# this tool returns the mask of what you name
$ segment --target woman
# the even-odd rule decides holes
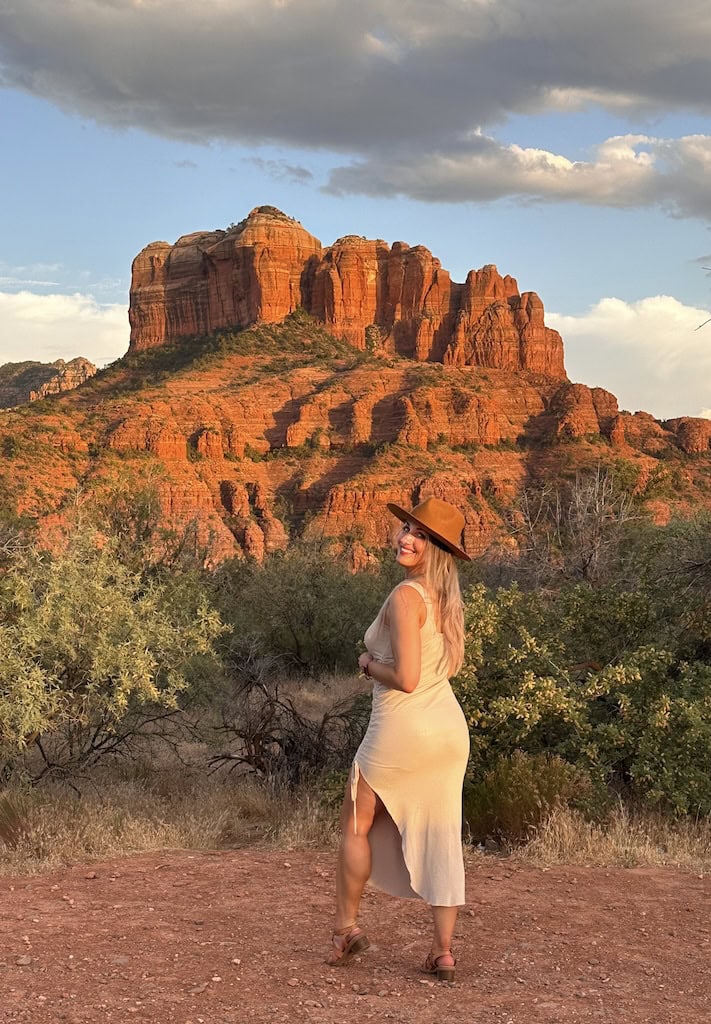
[[[403,524],[396,537],[396,557],[407,578],[393,590],[365,635],[366,652],[359,657],[359,668],[373,680],[373,706],[368,729],[354,759],[349,787],[341,812],[342,839],[337,864],[335,925],[327,963],[339,967],[370,945],[357,920],[361,894],[368,879],[393,896],[424,899],[432,908],[434,935],[423,969],[441,980],[453,981],[456,962],[450,947],[458,910],[464,901],[464,871],[461,844],[461,789],[469,751],[469,736],[464,716],[448,681],[460,668],[463,656],[463,613],[455,558],[470,560],[459,544],[465,518],[453,505],[436,498],[428,498],[410,512],[390,503],[387,507]]]

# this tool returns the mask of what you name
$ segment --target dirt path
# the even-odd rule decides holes
[[[182,852],[128,858],[29,878],[0,878],[0,1021],[37,1024],[141,1021],[159,1024],[269,1024],[300,1020],[323,1024],[357,1024],[367,1020],[431,1024],[557,1024],[593,1021],[603,1024],[700,1024],[711,1020],[711,880],[667,870],[538,869],[492,858],[468,869],[469,904],[460,918],[456,945],[461,961],[455,986],[439,985],[417,974],[416,966],[429,945],[426,909],[420,903],[396,901],[373,891],[366,894],[363,917],[374,948],[359,961],[342,970],[327,969],[321,962],[326,947],[333,893],[331,853],[240,851],[211,854]]]

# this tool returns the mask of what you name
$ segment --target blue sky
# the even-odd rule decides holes
[[[612,390],[626,409],[645,409],[660,417],[711,414],[711,325],[698,331],[711,302],[711,153],[711,17],[706,2],[642,0],[592,5],[572,0],[327,0],[104,0],[73,0],[70,6],[31,0],[13,6],[0,2],[0,130],[5,141],[0,176],[0,361],[85,356],[101,364],[125,352],[128,342],[127,302],[132,258],[152,240],[226,226],[261,204],[277,205],[327,244],[348,232],[427,245],[456,279],[489,262],[544,299],[548,324],[562,330],[570,378]]]

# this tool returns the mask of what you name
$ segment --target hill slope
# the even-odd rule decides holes
[[[556,480],[600,463],[617,465],[659,518],[711,502],[711,421],[679,420],[662,424],[648,414],[619,412],[613,394],[530,372],[424,363],[381,352],[356,351],[299,311],[278,325],[260,325],[241,332],[215,334],[126,356],[75,391],[0,414],[0,492],[5,513],[32,516],[50,541],[80,494],[101,495],[150,487],[158,494],[162,523],[173,528],[195,524],[197,541],[212,562],[241,551],[261,558],[264,550],[284,546],[290,534],[323,534],[351,540],[357,564],[365,559],[368,548],[386,544],[391,524],[384,502],[413,503],[428,493],[455,500],[466,512],[465,544],[473,554],[482,551],[502,528],[502,515],[523,487],[544,479]]]

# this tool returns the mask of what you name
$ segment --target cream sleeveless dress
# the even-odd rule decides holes
[[[469,735],[465,719],[447,678],[443,637],[437,630],[432,602],[422,584],[407,579],[398,586],[413,586],[424,599],[428,615],[421,629],[421,673],[418,685],[410,694],[374,682],[372,712],[367,732],[355,756],[351,776],[351,796],[354,801],[360,774],[382,801],[388,813],[377,815],[369,835],[372,854],[371,882],[394,897],[419,898],[434,906],[461,906],[464,902],[464,871],[461,840],[462,786],[469,753]],[[386,602],[364,636],[366,648],[377,662],[394,664],[389,630],[385,621]]]

